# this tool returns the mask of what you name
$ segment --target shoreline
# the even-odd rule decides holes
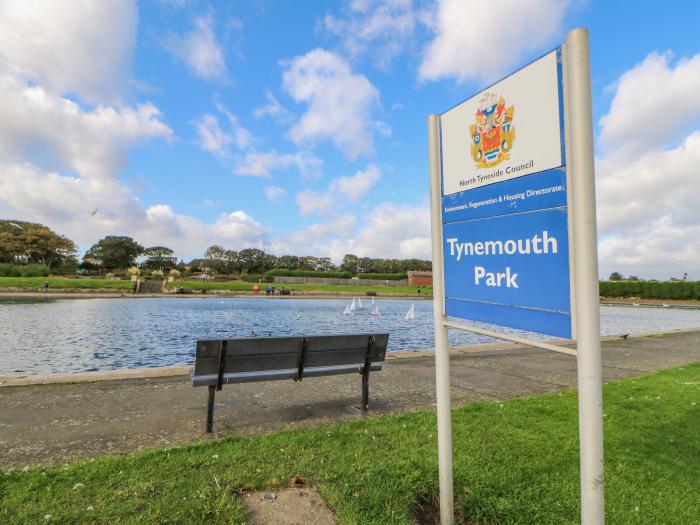
[[[121,369],[83,372],[71,372],[7,375],[0,375],[0,389],[8,387],[33,386],[59,384],[86,383],[121,380],[145,380],[189,375],[193,365],[189,364],[179,364],[156,367],[126,368]],[[483,343],[450,347],[450,356],[468,355],[473,357],[495,355],[500,353],[532,348],[523,344],[502,341],[493,343]],[[660,332],[645,333],[625,338],[617,336],[601,336],[601,342],[608,342],[626,340],[636,340],[688,333],[700,332],[700,327],[693,327]],[[410,358],[434,356],[434,347],[418,349],[410,349],[387,352],[386,357],[387,362]],[[567,347],[573,347],[575,343],[570,340],[553,340],[548,342]]]
[[[35,290],[5,289],[0,289],[0,298],[44,298],[48,299],[125,298],[175,298],[179,299],[198,298],[249,298],[272,299],[349,299],[356,298],[395,299],[432,300],[432,294],[390,294],[384,293],[371,296],[361,293],[340,292],[336,293],[323,293],[299,291],[293,295],[280,295],[268,296],[261,292],[257,294],[250,292],[219,290],[212,290],[208,293],[177,294],[173,293],[141,293],[137,294],[107,290],[73,291],[64,289],[44,291]],[[600,296],[600,306],[625,306],[632,307],[636,305],[648,307],[669,307],[700,308],[700,300],[682,299],[654,299],[619,297],[608,297]]]
[[[99,292],[95,291],[84,292],[80,291],[72,292],[63,290],[46,292],[40,291],[0,291],[0,297],[19,298],[73,299],[90,298],[131,298],[135,299],[146,298],[175,298],[179,299],[200,298],[250,298],[273,299],[347,299],[360,298],[369,300],[373,297],[377,299],[397,299],[432,300],[432,294],[386,294],[370,296],[364,294],[344,292],[334,293],[296,293],[292,295],[280,295],[268,296],[263,293],[255,294],[251,292],[234,292],[214,290],[209,293],[176,294],[172,293],[143,293],[135,294],[128,292],[123,293],[110,291]]]

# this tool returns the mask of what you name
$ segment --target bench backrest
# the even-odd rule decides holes
[[[311,336],[244,338],[221,340],[197,340],[196,355],[193,377],[220,373],[220,354],[223,345],[225,349],[225,358],[222,363],[223,373],[253,372],[290,369],[318,367],[357,364],[364,363],[368,348],[370,335],[374,337],[371,352],[371,363],[384,361],[388,342],[388,334],[353,334],[349,335],[333,335]]]

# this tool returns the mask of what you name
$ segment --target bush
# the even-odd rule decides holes
[[[264,273],[263,280],[271,282],[275,276],[298,277],[334,278],[339,279],[351,279],[352,275],[348,272],[329,272],[317,271],[297,270],[275,269]]]
[[[360,273],[357,277],[361,279],[382,280],[398,280],[407,279],[407,273],[385,273],[387,274],[379,273]]]
[[[600,295],[604,297],[636,297],[648,299],[677,299],[686,300],[691,299],[700,300],[700,282],[682,281],[667,281],[663,282],[651,281],[600,281]]]
[[[259,282],[261,278],[261,274],[243,274],[239,277],[243,282],[255,283]]]
[[[56,275],[75,275],[77,270],[77,264],[63,264],[53,267],[51,270],[51,274]]]
[[[49,270],[48,266],[41,264],[36,264],[16,265],[8,263],[2,263],[0,266],[0,276],[11,277],[45,277],[49,275]]]

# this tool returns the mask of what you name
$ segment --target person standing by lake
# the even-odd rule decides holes
[[[44,292],[47,292],[49,287],[49,282],[47,281],[46,280],[43,286]]]

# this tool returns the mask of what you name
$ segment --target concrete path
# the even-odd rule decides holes
[[[0,467],[18,467],[37,463],[61,464],[75,459],[176,444],[202,437],[206,410],[207,388],[191,388],[183,368],[157,372],[157,377],[133,378],[141,372],[127,372],[132,378],[25,386],[0,386]],[[307,379],[300,383],[285,381],[226,386],[217,395],[215,424],[218,434],[258,434],[284,428],[321,424],[360,417],[355,409],[360,399],[360,375]],[[575,358],[505,343],[454,350],[451,358],[452,394],[454,404],[498,400],[566,389],[576,385]],[[434,360],[431,352],[403,352],[389,357],[383,371],[370,377],[370,405],[373,415],[434,407]],[[604,342],[604,378],[610,380],[700,361],[700,330]]]

